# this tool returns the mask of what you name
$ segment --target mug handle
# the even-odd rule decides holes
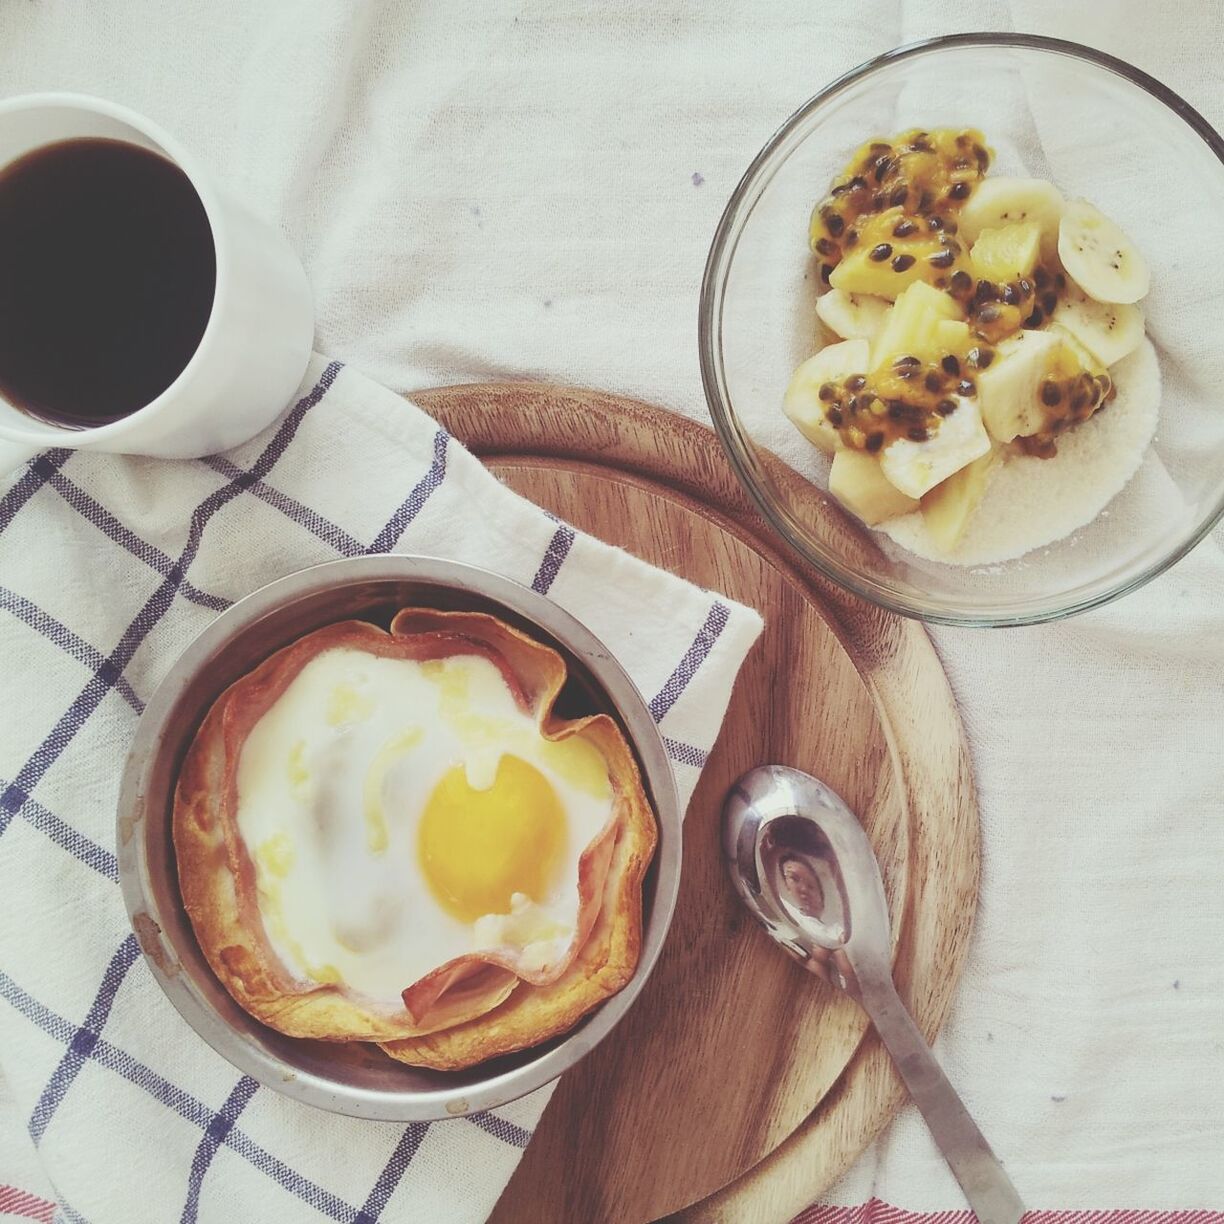
[[[41,445],[32,445],[5,437],[0,435],[0,476],[8,475],[27,462],[46,447]]]

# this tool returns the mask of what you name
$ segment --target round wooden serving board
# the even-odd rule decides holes
[[[758,763],[781,762],[811,771],[831,783],[860,815],[881,859],[892,913],[897,982],[921,1028],[932,1037],[946,1013],[962,965],[978,890],[978,823],[969,762],[954,702],[936,654],[920,625],[880,612],[785,559],[736,482],[712,432],[675,414],[611,395],[540,384],[514,383],[448,388],[412,396],[515,490],[585,531],[761,611],[767,627],[741,672],[726,720],[687,814],[682,888],[675,919],[659,964],[635,1007],[610,1037],[559,1085],[532,1142],[492,1216],[496,1224],[632,1224],[670,1215],[687,1222],[785,1222],[835,1180],[892,1116],[904,1096],[896,1074],[858,1007],[784,957],[746,916],[730,887],[721,859],[719,825],[722,797],[739,773]]]

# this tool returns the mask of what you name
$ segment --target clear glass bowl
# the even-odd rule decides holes
[[[1224,511],[1224,141],[1201,116],[1166,87],[1121,61],[1076,44],[1027,35],[974,34],[940,38],[893,50],[838,79],[796,111],[749,166],[724,212],[707,263],[700,301],[699,338],[702,375],[711,413],[732,465],[767,519],[802,557],[837,582],[878,605],[932,622],[980,626],[1029,624],[1085,611],[1135,589],[1174,563],[1205,536]],[[819,270],[806,242],[810,209],[862,140],[914,127],[977,126],[997,152],[992,173],[1049,178],[1069,197],[1084,196],[1121,224],[1152,269],[1152,291],[1142,304],[1164,381],[1158,426],[1135,474],[1099,515],[1060,541],[1008,561],[968,568],[922,559],[858,523],[827,494],[827,462],[783,416],[780,402],[793,369],[818,347],[815,302]]]

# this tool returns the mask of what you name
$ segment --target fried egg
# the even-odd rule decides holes
[[[385,657],[350,647],[335,647],[311,657],[250,731],[242,747],[236,775],[236,826],[254,867],[258,908],[270,946],[293,976],[310,982],[342,985],[372,1001],[398,1007],[405,988],[458,956],[488,950],[510,950],[523,971],[540,972],[564,958],[579,926],[579,858],[613,816],[615,798],[607,761],[583,736],[546,740],[532,715],[521,708],[501,668],[480,653],[425,660]]]

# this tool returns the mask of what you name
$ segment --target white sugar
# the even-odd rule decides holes
[[[924,558],[961,566],[985,566],[1010,560],[1064,538],[1098,516],[1134,475],[1155,432],[1161,391],[1159,364],[1153,346],[1146,338],[1137,350],[1110,370],[1118,396],[1097,414],[1059,439],[1057,456],[1047,460],[1026,456],[1011,457],[997,468],[959,546],[951,553],[943,553],[932,540],[918,512],[882,524],[879,529],[902,547]]]

